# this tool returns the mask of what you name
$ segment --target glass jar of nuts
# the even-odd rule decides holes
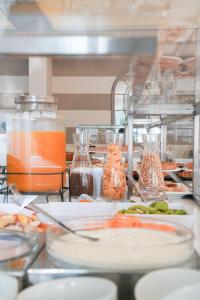
[[[158,134],[147,134],[143,136],[143,146],[144,148],[141,162],[139,170],[139,180],[141,191],[142,197],[144,201],[158,201],[166,199],[164,189],[165,185],[160,158],[159,152],[160,140]]]

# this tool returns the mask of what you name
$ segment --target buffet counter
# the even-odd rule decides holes
[[[44,243],[44,235],[42,232],[40,241],[40,245],[32,255],[26,258],[26,264],[22,263],[22,259],[15,260],[12,264],[8,264],[1,267],[4,271],[19,278],[21,285],[21,290],[27,286],[57,278],[72,276],[94,276],[107,278],[112,280],[117,284],[119,293],[119,300],[125,299],[127,300],[132,299],[133,292],[133,288],[137,280],[144,274],[152,270],[145,271],[141,269],[135,270],[131,269],[127,270],[121,269],[85,267],[68,263],[61,263],[55,259],[52,260],[47,253]],[[103,216],[107,215],[111,216],[120,210],[128,208],[135,203],[117,202],[108,203],[108,202],[91,203],[49,202],[51,203],[39,204],[38,205],[62,221],[65,220],[71,220],[89,217],[101,218]],[[187,215],[179,215],[175,216],[171,215],[163,215],[157,216],[158,219],[168,221],[174,221],[193,230],[194,236],[194,241],[195,253],[191,258],[179,266],[180,267],[193,268],[200,269],[200,261],[199,257],[200,251],[200,240],[199,236],[200,228],[200,209],[192,199],[169,199],[169,206],[178,209],[184,209],[187,211]],[[0,204],[0,211],[14,213],[18,208],[13,204]],[[22,213],[26,213],[25,209]]]

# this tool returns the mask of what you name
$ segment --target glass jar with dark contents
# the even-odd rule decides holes
[[[93,170],[91,161],[88,149],[89,145],[90,136],[87,134],[81,133],[79,134],[74,134],[74,141],[75,151],[74,155],[70,172],[70,193],[72,197],[78,197],[84,194],[91,196],[93,196],[94,188]]]

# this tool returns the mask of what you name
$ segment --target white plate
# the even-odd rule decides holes
[[[161,300],[199,300],[200,298],[200,283],[195,283],[193,284],[184,286],[170,293],[165,297]]]
[[[16,279],[15,278],[2,273],[0,273],[0,299],[3,300],[15,300],[17,296],[18,288],[18,283]]]
[[[111,281],[106,279],[94,277],[69,277],[64,279],[54,280],[35,285],[24,290],[18,295],[17,300],[117,300],[117,288],[115,284]]]
[[[136,284],[134,293],[136,300],[162,300],[170,293],[186,285],[200,281],[200,271],[178,268],[174,268],[172,269],[165,269],[149,273],[141,278]],[[189,297],[188,300],[192,300]]]

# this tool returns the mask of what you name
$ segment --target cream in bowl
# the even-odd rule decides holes
[[[82,266],[117,269],[134,270],[145,270],[163,267],[167,267],[181,264],[188,260],[192,255],[193,251],[193,242],[192,232],[188,229],[180,225],[149,218],[142,218],[127,216],[118,216],[111,218],[81,219],[78,221],[70,221],[67,225],[76,230],[78,230],[83,234],[98,238],[98,241],[94,242],[78,237],[72,234],[67,234],[55,227],[50,227],[47,236],[47,251],[52,259],[59,262],[76,264]]]

